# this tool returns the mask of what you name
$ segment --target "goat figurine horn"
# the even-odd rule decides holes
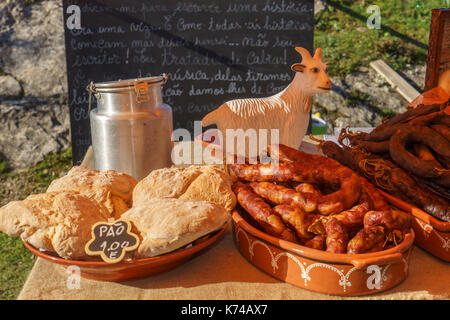
[[[321,53],[321,48],[317,48],[313,57],[313,59],[317,60],[321,60],[321,56],[322,52]]]
[[[308,60],[313,59],[309,51],[302,47],[295,47],[295,49],[302,57],[302,63],[307,61]]]

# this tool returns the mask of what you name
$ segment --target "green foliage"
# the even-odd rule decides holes
[[[403,1],[394,0],[372,1],[335,1],[329,0],[326,9],[316,17],[314,47],[322,47],[324,60],[330,64],[328,68],[330,76],[343,76],[356,70],[361,66],[366,66],[373,60],[382,59],[396,70],[404,68],[409,64],[418,64],[426,62],[428,41],[431,17],[431,9],[445,6],[444,0],[431,0],[423,1],[419,0]],[[379,5],[381,18],[381,29],[368,29],[366,22],[371,13],[365,12],[370,4]]]
[[[25,5],[27,5],[27,6],[41,1],[43,0],[25,0]]]
[[[8,163],[6,161],[0,160],[0,174],[6,173],[10,171],[10,169]]]
[[[4,300],[15,299],[19,293],[25,281],[27,276],[33,265],[35,260],[33,255],[27,250],[19,238],[12,238],[0,232],[0,300]]]
[[[16,172],[9,172],[9,168],[6,162],[0,162],[0,206],[14,200],[24,199],[29,195],[44,192],[47,188],[51,181],[57,178],[63,173],[68,171],[72,166],[71,148],[60,153],[52,154],[48,156],[34,167],[24,171]],[[34,257],[25,247],[19,238],[12,238],[0,232],[0,300],[11,299],[15,299],[19,293],[35,261]]]
[[[59,176],[60,172],[68,171],[72,165],[72,149],[70,148],[60,153],[56,154],[52,154],[48,156],[42,161],[38,163],[35,167],[30,169],[31,176],[34,183],[39,186],[43,187],[47,187],[51,182],[53,180]]]

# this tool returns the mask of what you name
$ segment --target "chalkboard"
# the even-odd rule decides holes
[[[137,249],[139,245],[139,237],[130,231],[132,227],[129,221],[117,220],[111,223],[103,222],[98,222],[92,226],[91,235],[92,236],[91,240],[86,243],[85,248],[85,252],[90,256],[100,255],[103,260],[108,263],[115,263],[119,262],[124,258],[126,253]]]
[[[313,52],[314,0],[194,0],[190,1],[158,0],[99,0],[95,1],[63,0],[68,83],[73,157],[74,164],[79,163],[91,143],[88,104],[89,95],[85,88],[91,81],[98,82],[153,76],[165,73],[170,77],[163,91],[164,101],[173,107],[174,129],[183,128],[193,131],[194,120],[198,120],[228,100],[246,97],[262,97],[272,95],[282,90],[292,79],[294,75],[289,66],[302,59],[294,49],[295,45],[304,47]]]

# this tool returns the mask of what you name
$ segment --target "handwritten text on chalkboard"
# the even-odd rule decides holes
[[[279,93],[292,79],[293,73],[288,67],[299,59],[293,48],[298,45],[313,51],[313,0],[272,0],[186,1],[163,0],[159,1],[131,0],[127,1],[110,0],[105,1],[64,0],[64,9],[72,5],[80,7],[80,28],[65,29],[73,153],[74,162],[81,160],[90,142],[88,103],[88,94],[85,89],[90,81],[99,82],[168,74],[169,79],[164,88],[164,102],[172,106],[174,113],[174,129],[179,128],[193,129],[193,120],[199,120],[206,114],[230,99],[248,97],[261,97]],[[64,18],[68,20],[72,14],[65,12]]]

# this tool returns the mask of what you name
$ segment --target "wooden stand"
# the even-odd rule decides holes
[[[427,91],[436,87],[438,83],[439,75],[450,68],[450,9],[433,9],[432,14],[430,30],[428,53],[426,77],[424,91]]]

